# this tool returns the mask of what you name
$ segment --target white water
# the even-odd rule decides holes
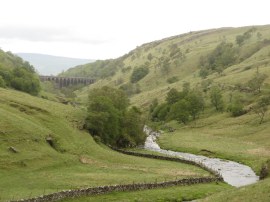
[[[233,186],[239,187],[255,183],[259,180],[259,178],[250,167],[239,163],[227,160],[224,160],[216,158],[211,158],[203,156],[180,152],[176,152],[168,150],[161,149],[157,143],[156,138],[161,134],[153,131],[145,125],[144,131],[148,136],[145,143],[144,147],[145,149],[158,152],[175,157],[203,164],[206,167],[219,173],[223,177],[224,181]]]

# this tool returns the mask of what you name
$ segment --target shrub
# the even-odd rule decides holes
[[[176,82],[179,81],[178,77],[174,76],[172,77],[171,77],[167,79],[167,83],[171,84]]]
[[[132,73],[131,76],[130,81],[132,82],[130,83],[135,83],[142,79],[143,78],[149,73],[149,69],[146,67],[138,67],[140,68],[135,68]]]
[[[0,87],[4,87],[2,88],[6,87],[5,81],[4,80],[0,74]]]
[[[230,113],[231,111],[231,115],[234,117],[237,117],[242,115],[246,113],[246,110],[243,109],[243,105],[239,102],[235,102],[231,104],[230,104],[227,109]]]

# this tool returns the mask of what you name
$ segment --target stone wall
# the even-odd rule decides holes
[[[109,193],[115,191],[130,191],[143,190],[169,187],[179,185],[191,185],[195,184],[206,183],[222,181],[222,179],[221,178],[213,177],[204,177],[200,178],[196,178],[182,179],[173,181],[169,181],[156,183],[146,183],[132,184],[120,185],[104,186],[82,189],[72,190],[62,191],[29,199],[24,199],[12,201],[9,202],[42,202],[57,201],[66,198],[75,198],[84,196],[88,196],[104,194]]]
[[[195,162],[184,159],[177,158],[165,156],[156,155],[150,154],[140,153],[129,151],[119,149],[115,148],[111,148],[114,150],[124,154],[136,156],[148,158],[157,159],[161,160],[174,161],[187,164],[194,165],[200,167],[205,170],[211,173],[223,181],[223,179],[221,175],[216,171],[209,168],[200,163]]]
[[[189,164],[193,165],[198,166],[206,170],[215,175],[215,177],[211,177],[191,178],[183,179],[172,181],[168,181],[156,183],[141,183],[121,185],[104,186],[89,188],[73,190],[63,191],[58,192],[33,198],[29,199],[25,199],[10,201],[11,202],[42,202],[55,201],[60,200],[66,198],[75,198],[85,196],[89,196],[109,193],[115,191],[128,191],[145,190],[149,189],[162,188],[179,185],[188,185],[214,182],[223,181],[223,178],[216,172],[205,167],[201,164],[195,163],[195,162],[177,158],[162,156],[155,155],[151,154],[146,154],[128,151],[123,150],[114,148],[111,148],[117,151],[129,155],[155,159],[173,161]]]

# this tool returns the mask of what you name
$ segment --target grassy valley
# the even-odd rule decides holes
[[[269,113],[269,103],[264,106],[265,113],[262,120],[256,107],[264,98],[268,99],[270,95],[270,25],[235,28],[223,28],[194,32],[172,37],[142,45],[129,53],[115,60],[111,60],[108,64],[111,73],[107,75],[101,73],[98,81],[93,85],[77,91],[77,101],[85,103],[87,99],[87,95],[89,90],[105,86],[113,86],[124,90],[130,97],[132,104],[142,108],[151,125],[164,131],[159,141],[162,148],[199,154],[233,160],[246,164],[253,168],[257,174],[260,174],[261,168],[266,165],[270,158]],[[195,120],[189,119],[186,124],[173,120],[169,116],[165,116],[163,120],[152,120],[148,110],[156,98],[158,105],[166,103],[168,92],[174,89],[181,93],[187,83],[191,92],[198,92],[204,100],[204,108]],[[269,177],[259,183],[239,189],[232,190],[206,199],[208,201],[255,201],[269,201],[269,195],[265,191],[269,185]],[[75,68],[63,73],[63,75],[82,75],[89,71],[89,76],[94,76],[93,72],[101,69],[96,68],[97,62],[92,64]],[[216,110],[211,100],[211,91],[216,86],[220,91],[224,106],[221,110]],[[241,104],[243,114],[233,115],[231,106],[236,103]],[[260,196],[252,194],[252,190],[260,190]],[[255,79],[262,75],[264,77],[261,83]],[[259,83],[259,88],[253,87]],[[173,132],[169,132],[171,127]]]
[[[172,162],[161,161],[123,155],[113,151],[104,146],[96,144],[88,133],[82,129],[84,122],[85,114],[85,110],[35,97],[21,92],[0,88],[0,156],[0,201],[4,201],[13,199],[26,198],[67,189],[103,185],[132,183],[162,181],[166,178],[168,180],[172,180],[176,178],[203,176],[209,176],[208,172],[193,166]]]
[[[162,148],[187,152],[237,161],[248,165],[259,175],[264,167],[264,180],[252,185],[237,189],[223,183],[213,183],[134,192],[112,193],[107,195],[65,200],[63,201],[182,201],[202,198],[206,201],[269,201],[269,196],[270,138],[269,134],[270,126],[269,106],[270,90],[270,25],[235,28],[223,28],[192,32],[145,44],[136,48],[120,58],[101,61],[72,68],[60,74],[63,76],[78,76],[94,78],[98,82],[83,88],[67,89],[75,105],[59,103],[54,92],[60,93],[50,83],[44,84],[50,92],[41,92],[37,76],[32,66],[10,53],[0,52],[0,196],[0,201],[32,197],[62,190],[117,184],[152,182],[193,177],[210,176],[208,172],[197,167],[180,163],[129,156],[113,151],[102,143],[97,143],[87,130],[86,117],[92,119],[91,128],[93,133],[105,132],[103,137],[109,139],[108,132],[113,127],[120,138],[123,136],[130,140],[121,145],[130,145],[131,139],[125,132],[134,128],[126,126],[125,131],[120,127],[123,120],[133,122],[131,114],[139,114],[143,116],[146,123],[157,130],[161,130],[162,134],[158,141]],[[112,87],[123,90],[129,97],[132,106],[119,104],[120,98],[124,98],[120,92],[119,100],[111,89],[94,90],[105,86]],[[190,110],[196,109],[190,103],[194,97],[202,101],[197,114],[193,115],[188,111],[178,111],[185,106]],[[96,121],[99,117],[111,121],[111,125],[104,131]],[[213,94],[219,98],[219,105],[215,107],[213,100]],[[35,86],[35,81],[39,88],[33,94],[29,86]],[[89,89],[95,99],[88,101]],[[26,82],[29,75],[34,83]],[[129,110],[131,115],[120,117]],[[111,94],[110,100],[104,94]],[[111,120],[120,125],[115,126]]]

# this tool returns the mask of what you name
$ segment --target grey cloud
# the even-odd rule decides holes
[[[0,26],[0,38],[5,39],[15,39],[34,42],[70,42],[85,43],[93,45],[97,45],[102,44],[108,42],[107,40],[91,39],[87,38],[83,38],[75,36],[66,28],[62,28],[40,27],[35,27],[15,26]]]

